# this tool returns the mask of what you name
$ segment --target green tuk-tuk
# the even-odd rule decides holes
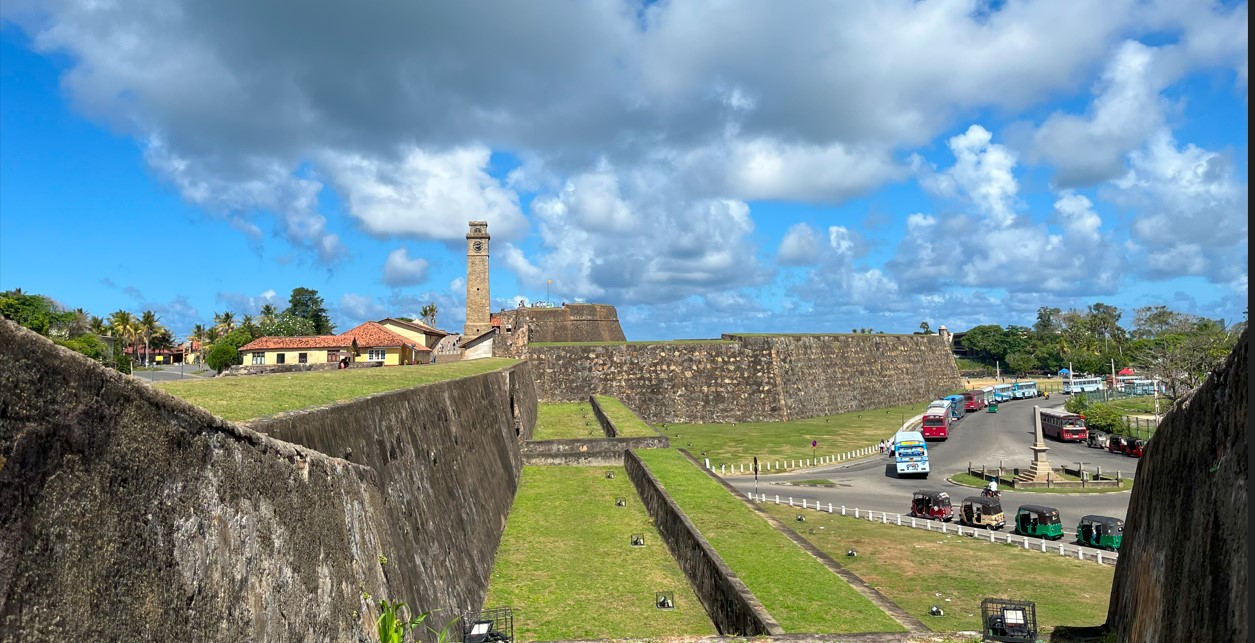
[[[1020,505],[1015,519],[1013,532],[1019,535],[1036,537],[1053,540],[1058,540],[1062,538],[1064,533],[1058,510],[1052,507],[1033,505]]]
[[[969,496],[962,501],[959,516],[960,523],[967,526],[1000,529],[1005,525],[1005,519],[999,499],[995,497]]]
[[[1076,544],[1100,548],[1112,551],[1118,551],[1122,542],[1124,522],[1118,518],[1096,515],[1086,515],[1081,518],[1076,530],[1077,536]]]
[[[986,413],[997,413],[999,409],[998,401],[994,401],[989,404],[986,408]]]

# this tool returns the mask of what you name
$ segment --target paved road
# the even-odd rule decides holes
[[[206,379],[213,375],[213,371],[200,365],[175,365],[158,366],[158,370],[134,370],[132,376],[154,382],[196,379]]]
[[[979,495],[979,490],[946,482],[945,477],[965,471],[969,462],[997,467],[1001,459],[1006,467],[1027,467],[1032,457],[1030,447],[1034,439],[1032,406],[1060,407],[1066,399],[1062,396],[1052,396],[1050,400],[1041,398],[1003,403],[996,414],[982,412],[970,414],[953,426],[948,441],[930,443],[929,451],[932,473],[927,480],[897,478],[888,456],[877,456],[854,462],[780,474],[759,475],[758,493],[807,501],[897,513],[908,513],[912,491],[923,487],[949,491],[956,509],[966,495]],[[1018,492],[1003,489],[1002,504],[1009,522],[1020,504],[1045,504],[1059,509],[1065,529],[1072,530],[1082,515],[1097,514],[1125,518],[1130,492],[1083,494],[1051,494]],[[1084,461],[1086,471],[1101,465],[1104,475],[1119,470],[1124,476],[1133,476],[1137,463],[1136,459],[1075,443],[1058,443],[1048,439],[1046,456],[1053,466]],[[743,494],[755,489],[753,476],[728,476],[728,481]],[[791,486],[779,483],[815,479],[830,479],[836,487]]]

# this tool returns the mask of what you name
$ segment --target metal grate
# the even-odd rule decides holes
[[[476,614],[468,613],[463,619],[463,643],[514,642],[513,611],[512,607],[502,607],[484,610]]]
[[[1037,627],[1035,603],[1030,601],[1019,601],[1007,599],[985,598],[981,604],[983,631],[983,641],[992,641],[1006,643],[1034,643],[1037,639]]]

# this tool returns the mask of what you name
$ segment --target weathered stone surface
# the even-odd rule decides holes
[[[1217,368],[1200,387],[1175,405],[1160,425],[1138,465],[1109,606],[1108,625],[1116,631],[1118,641],[1248,641],[1247,608],[1248,475],[1247,412],[1248,329],[1224,364]]]
[[[669,440],[663,436],[652,437],[572,439],[533,441],[523,444],[521,450],[524,464],[531,465],[598,466],[608,465],[618,466],[622,464],[625,451],[631,449],[669,448]]]
[[[669,495],[648,468],[635,453],[629,451],[624,454],[623,464],[645,507],[672,555],[676,559],[719,632],[738,636],[783,635],[784,631],[743,582],[735,574],[706,540]]]
[[[0,641],[143,641],[169,637],[210,641],[367,641],[373,625],[360,592],[392,596],[395,590],[378,556],[393,550],[384,503],[371,470],[270,438],[228,423],[130,377],[114,372],[5,320],[0,320],[0,575]]]
[[[501,311],[493,316],[500,322],[500,332],[494,340],[493,355],[498,356],[526,358],[531,342],[624,342],[625,337],[617,317],[617,312],[614,306],[603,304],[582,304],[568,303],[556,308],[542,307],[522,307],[517,309]]]
[[[361,595],[405,601],[418,610],[438,610],[437,623],[482,605],[493,558],[518,482],[521,460],[517,444],[531,435],[536,415],[535,395],[526,363],[496,372],[265,419],[255,426],[303,444],[287,443],[223,420],[0,319],[0,519],[0,641],[84,640],[135,641],[169,638],[210,641],[372,641],[374,609]]]
[[[572,346],[529,346],[528,353],[540,399],[575,402],[595,393],[617,397],[650,423],[767,421],[817,416],[929,400],[962,386],[947,344],[939,336],[843,335],[823,336],[724,336],[728,343],[675,343]]]

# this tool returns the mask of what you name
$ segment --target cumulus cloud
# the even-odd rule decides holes
[[[426,279],[428,267],[428,262],[422,258],[410,258],[407,249],[403,247],[390,252],[385,263],[383,280],[385,284],[395,287],[414,285],[420,283]]]
[[[1247,182],[1238,178],[1233,160],[1225,155],[1203,149],[1191,144],[1179,148],[1169,132],[1160,131],[1145,148],[1130,153],[1130,167],[1125,176],[1116,181],[1108,194],[1117,202],[1137,209],[1139,214],[1131,226],[1136,255],[1144,258],[1145,273],[1152,278],[1167,278],[1185,275],[1198,275],[1217,283],[1231,283],[1246,274],[1249,226],[1246,215],[1249,202]]]
[[[343,332],[366,321],[375,321],[389,316],[389,308],[374,297],[350,292],[344,294],[339,298],[338,307],[333,313],[337,321],[337,331]]]
[[[780,243],[777,252],[777,261],[783,265],[807,265],[815,263],[819,259],[820,247],[819,238],[811,227],[805,223],[799,223],[791,226]]]
[[[216,301],[225,306],[227,311],[233,312],[239,315],[257,315],[263,306],[269,304],[281,310],[287,307],[287,300],[280,297],[274,289],[268,289],[259,294],[253,295],[231,292],[218,292],[215,296]]]
[[[1012,171],[1017,162],[1017,155],[1005,145],[992,143],[992,134],[982,126],[973,123],[964,133],[950,138],[947,143],[957,162],[950,168],[940,173],[924,173],[921,177],[921,184],[939,196],[962,199],[972,203],[989,224],[996,227],[1006,227],[1014,222],[1017,205],[1018,183]]]

